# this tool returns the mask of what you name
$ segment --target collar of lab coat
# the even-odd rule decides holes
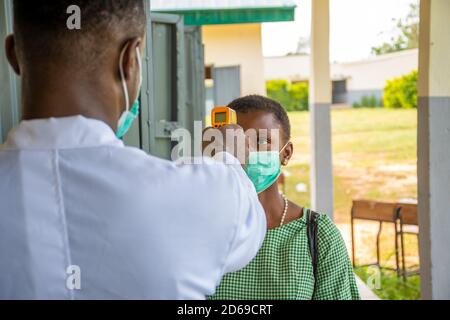
[[[124,145],[122,141],[117,139],[112,129],[105,123],[101,121],[93,119],[89,119],[82,116],[74,116],[63,118],[54,118],[23,121],[9,133],[6,143],[3,147],[7,149],[65,149],[95,147],[106,145],[112,146],[123,147]]]

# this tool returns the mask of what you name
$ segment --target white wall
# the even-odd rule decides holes
[[[373,59],[357,62],[341,64],[334,64],[332,67],[332,75],[333,79],[347,79],[347,86],[348,90],[357,90],[380,89],[384,88],[387,80],[407,74],[414,70],[418,70],[418,50],[408,50],[391,54],[375,57]]]
[[[347,88],[349,91],[356,90],[379,90],[383,89],[387,80],[409,73],[413,70],[418,68],[418,49],[414,50],[409,50],[381,56],[374,57],[366,60],[341,64],[332,64],[331,69],[331,76],[333,80],[343,79],[347,79]],[[296,56],[274,57],[265,58],[265,80],[282,79],[297,81],[309,79],[310,72],[309,57],[302,55],[294,55]]]
[[[310,75],[310,57],[307,55],[290,55],[292,56],[270,57],[266,57],[264,60],[265,68],[265,80],[279,80],[281,79],[293,81],[299,81],[308,80]]]
[[[241,87],[242,95],[257,94],[266,95],[264,72],[264,59],[262,55],[262,45],[261,24],[232,24],[230,25],[217,25],[203,26],[203,41],[205,45],[205,61],[206,65],[212,65],[218,67],[234,66],[239,65],[241,68]]]

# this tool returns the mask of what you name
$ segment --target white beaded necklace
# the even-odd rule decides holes
[[[281,194],[281,195],[285,202],[285,205],[283,214],[282,219],[280,225],[281,228],[284,224],[287,214],[289,206],[289,201],[285,195],[283,194]]]

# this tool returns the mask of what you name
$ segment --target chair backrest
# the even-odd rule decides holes
[[[413,225],[418,226],[418,206],[415,204],[398,204],[398,205],[400,209],[399,214],[399,218],[401,218],[402,223],[408,225]]]
[[[398,206],[396,203],[389,203],[373,201],[365,200],[354,200],[352,210],[352,217],[355,219],[360,219],[377,221],[390,222],[395,222],[397,218]]]

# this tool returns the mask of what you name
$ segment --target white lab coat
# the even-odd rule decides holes
[[[0,299],[203,299],[214,292],[224,274],[242,268],[252,260],[262,244],[266,231],[266,219],[254,188],[235,158],[235,165],[227,165],[211,160],[207,164],[178,166],[173,163],[152,157],[137,149],[125,147],[106,123],[78,116],[67,118],[24,121],[11,132],[5,144],[0,147]]]

